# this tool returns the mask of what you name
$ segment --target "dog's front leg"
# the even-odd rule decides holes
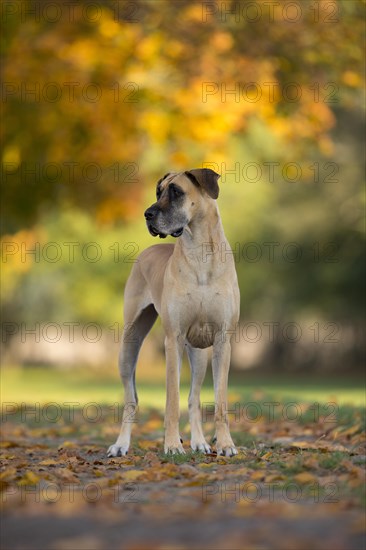
[[[214,382],[215,400],[215,416],[216,438],[216,446],[218,455],[232,456],[238,453],[230,434],[228,423],[228,408],[227,399],[228,375],[230,366],[231,348],[230,341],[226,341],[226,336],[219,333],[215,339],[213,350],[212,366]]]
[[[178,453],[185,454],[180,438],[179,431],[179,387],[180,371],[183,349],[183,340],[180,335],[173,334],[166,337],[165,342],[166,364],[167,373],[166,374],[166,400],[165,423],[165,438],[164,449],[165,453],[169,453],[174,454]]]
[[[207,367],[208,357],[208,349],[196,349],[187,344],[187,350],[191,371],[191,384],[188,403],[189,403],[189,415],[191,427],[191,448],[195,451],[199,451],[207,453],[211,452],[211,449],[205,439],[202,428],[202,424],[200,402],[200,394],[201,388],[205,375]]]

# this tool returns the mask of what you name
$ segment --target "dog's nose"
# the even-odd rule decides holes
[[[154,212],[152,208],[151,207],[149,208],[144,212],[144,217],[145,215],[146,220],[151,220],[154,216]]]

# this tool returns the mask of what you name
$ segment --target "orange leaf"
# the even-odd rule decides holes
[[[264,472],[262,471],[255,471],[250,475],[250,479],[255,480],[263,480],[264,478]]]
[[[145,472],[140,470],[135,470],[131,469],[133,470],[128,470],[123,472],[122,476],[122,480],[125,481],[133,481],[139,478],[145,474]]]
[[[13,480],[17,473],[17,472],[16,468],[12,467],[7,469],[6,469],[0,473],[0,480],[4,481],[8,481]]]
[[[22,486],[35,485],[40,481],[40,477],[38,476],[33,472],[29,470],[27,470],[22,478],[19,480],[18,485]]]
[[[317,478],[313,475],[308,472],[302,472],[294,476],[294,479],[298,482],[302,484],[312,483],[317,481]]]

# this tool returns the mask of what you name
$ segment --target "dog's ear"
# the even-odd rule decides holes
[[[161,178],[160,178],[158,182],[157,181],[157,186],[168,176],[172,173],[167,173]]]
[[[219,191],[218,180],[221,176],[211,169],[203,168],[201,169],[194,169],[184,172],[190,180],[197,185],[197,184],[204,189],[204,190],[212,199],[217,199],[219,195]]]

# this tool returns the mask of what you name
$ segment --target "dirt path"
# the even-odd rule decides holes
[[[97,422],[87,423],[78,415],[70,423],[62,419],[52,424],[22,417],[20,411],[7,419],[3,426],[1,488],[3,514],[2,523],[2,549],[7,550],[85,550],[207,549],[320,550],[358,550],[364,548],[365,515],[362,506],[364,480],[365,438],[355,413],[352,425],[343,426],[338,422],[325,426],[321,418],[315,423],[302,424],[279,421],[236,424],[233,429],[235,440],[246,439],[246,444],[240,446],[240,454],[232,459],[189,452],[185,457],[167,459],[162,452],[162,419],[156,411],[145,411],[140,426],[134,430],[134,445],[128,457],[107,459],[104,452],[119,428],[108,415]],[[207,422],[205,429],[213,427]]]

